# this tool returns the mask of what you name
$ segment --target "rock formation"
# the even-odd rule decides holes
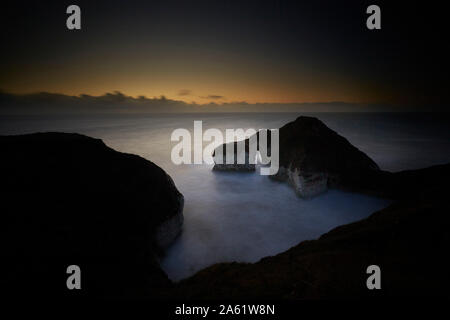
[[[0,162],[2,202],[1,217],[2,221],[1,244],[3,276],[0,290],[21,294],[35,291],[41,294],[78,294],[65,288],[67,267],[72,264],[79,265],[83,274],[81,296],[130,296],[152,294],[162,287],[170,286],[170,281],[158,265],[158,254],[180,234],[183,218],[183,197],[167,174],[153,163],[135,155],[120,153],[108,147],[100,140],[76,134],[50,133],[41,133],[19,136],[0,136],[2,155]]]
[[[300,116],[296,120],[285,125],[279,129],[279,158],[280,166],[277,174],[270,177],[277,180],[288,182],[300,197],[309,198],[326,191],[329,187],[347,189],[351,189],[355,187],[347,182],[355,180],[350,177],[366,176],[372,172],[380,171],[377,164],[361,151],[349,143],[346,139],[330,129],[317,118]],[[228,166],[239,172],[239,168],[246,169],[246,165],[232,164],[234,165],[215,165],[213,170],[226,170]],[[246,139],[246,147],[250,140]]]

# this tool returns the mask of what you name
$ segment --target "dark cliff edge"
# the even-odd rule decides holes
[[[172,285],[158,263],[158,256],[175,238],[180,231],[183,220],[183,196],[176,188],[171,178],[160,168],[151,162],[135,155],[120,153],[108,147],[100,140],[77,134],[55,133],[38,133],[18,136],[0,136],[0,147],[3,153],[0,159],[1,183],[1,229],[0,254],[2,258],[2,275],[0,289],[6,295],[34,296],[57,295],[92,297],[128,297],[154,295],[159,289]],[[81,268],[82,290],[69,291],[66,287],[67,267],[74,264]]]
[[[316,240],[304,241],[288,250],[273,257],[267,257],[254,264],[238,263],[227,263],[217,264],[203,270],[188,279],[181,281],[170,295],[179,299],[202,299],[221,300],[225,299],[259,301],[310,299],[378,298],[432,297],[447,298],[448,294],[449,277],[448,272],[450,265],[447,256],[450,246],[450,205],[446,198],[447,192],[446,182],[450,177],[450,164],[418,170],[413,170],[392,174],[388,177],[393,183],[389,188],[388,192],[399,199],[390,206],[374,213],[370,217],[354,223],[337,227]],[[381,290],[367,290],[366,281],[369,276],[366,272],[367,267],[373,264],[381,267]]]

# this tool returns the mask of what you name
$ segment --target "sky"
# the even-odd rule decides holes
[[[382,16],[382,30],[367,30],[366,25],[368,1],[171,1],[111,1],[29,1],[2,5],[0,34],[3,46],[0,55],[0,91],[17,94],[48,92],[70,95],[102,95],[108,92],[120,91],[130,96],[158,97],[163,95],[169,99],[199,104],[240,102],[255,103],[290,103],[343,101],[353,103],[392,104],[406,109],[410,106],[441,103],[446,90],[444,82],[448,69],[446,39],[443,27],[445,23],[443,8],[423,4],[419,7],[406,2],[399,2],[395,5],[378,1]],[[75,3],[81,7],[81,30],[67,30],[66,25],[66,7]]]

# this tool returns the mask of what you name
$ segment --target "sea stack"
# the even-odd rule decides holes
[[[352,186],[345,184],[349,176],[364,175],[371,171],[379,171],[378,165],[364,153],[352,145],[348,140],[329,128],[317,118],[302,116],[280,128],[279,136],[280,154],[280,167],[278,173],[271,177],[277,180],[286,181],[291,185],[299,196],[307,198],[317,195],[325,191],[330,187],[344,189],[352,189]]]
[[[311,198],[326,191],[329,187],[352,190],[359,188],[359,176],[374,176],[374,172],[380,172],[378,165],[364,153],[352,145],[348,140],[329,128],[317,118],[312,117],[300,116],[296,120],[285,125],[279,129],[279,169],[277,174],[269,176],[273,179],[288,182],[299,196],[303,198]],[[235,163],[226,165],[215,164],[213,170],[226,170],[245,171],[254,170],[254,165],[250,169],[248,164],[240,165]],[[246,142],[246,153],[248,149],[249,138]]]

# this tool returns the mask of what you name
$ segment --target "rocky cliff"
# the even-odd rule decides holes
[[[180,233],[183,220],[183,197],[167,174],[153,163],[135,155],[120,153],[108,147],[100,140],[76,134],[50,133],[41,133],[19,136],[0,136],[2,155],[0,159],[2,205],[1,213],[2,227],[0,246],[3,273],[0,291],[21,294],[28,292],[90,296],[134,296],[154,293],[161,287],[170,286],[170,282],[157,263],[158,255]],[[65,289],[67,265],[79,265],[82,272],[82,289],[79,293]]]

